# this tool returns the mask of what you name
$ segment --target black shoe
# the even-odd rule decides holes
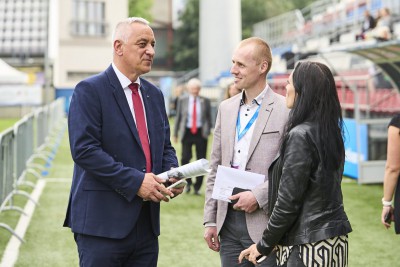
[[[195,190],[194,195],[200,196],[202,194],[198,191],[196,191]]]
[[[190,193],[191,190],[189,185],[186,185],[185,191],[187,192],[185,193]]]

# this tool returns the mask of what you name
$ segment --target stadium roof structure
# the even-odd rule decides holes
[[[400,89],[400,40],[392,40],[383,42],[373,41],[360,42],[354,43],[350,45],[343,45],[333,46],[328,49],[324,49],[320,51],[320,53],[331,52],[346,52],[358,55],[371,61],[382,69],[382,71],[386,73],[396,86],[399,91]]]

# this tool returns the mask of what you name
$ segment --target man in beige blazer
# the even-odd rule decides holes
[[[206,197],[204,211],[205,239],[210,249],[220,253],[222,267],[238,266],[238,257],[242,249],[247,248],[247,244],[257,243],[261,238],[268,221],[267,211],[268,193],[268,169],[278,152],[281,136],[289,113],[284,97],[275,93],[268,85],[266,81],[266,76],[271,67],[272,59],[270,48],[266,42],[259,38],[253,37],[241,41],[233,54],[231,71],[237,88],[243,88],[243,92],[222,102],[219,107],[214,132],[214,136],[211,157],[211,172],[207,179]],[[238,201],[235,205],[224,201],[213,199],[212,194],[218,165],[231,167],[246,171],[265,175],[265,182],[250,191],[241,192],[232,196],[231,199]],[[277,266],[274,257],[270,257],[259,266]],[[241,266],[255,266],[250,262],[244,262]]]
[[[207,145],[208,137],[210,133],[211,123],[211,110],[210,99],[200,96],[201,84],[200,80],[196,78],[192,78],[187,83],[187,89],[189,94],[179,98],[177,105],[177,109],[174,128],[174,138],[176,143],[178,140],[178,136],[182,144],[181,165],[189,163],[192,157],[192,146],[195,146],[197,159],[204,158],[206,157]],[[200,189],[203,182],[203,176],[198,176],[193,186],[195,196],[196,195],[200,195]],[[191,191],[192,181],[189,177],[186,189],[187,194]]]

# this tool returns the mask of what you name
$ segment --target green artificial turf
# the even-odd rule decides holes
[[[62,227],[70,186],[73,166],[68,145],[67,135],[65,135],[58,151],[57,155],[50,168],[46,186],[40,199],[40,205],[36,209],[29,227],[25,236],[26,243],[21,246],[18,261],[15,266],[19,267],[26,266],[54,266],[61,267],[78,266],[78,256],[72,234],[69,229]],[[387,230],[380,224],[382,185],[358,185],[355,180],[345,178],[342,185],[344,198],[344,205],[354,231],[349,234],[349,266],[354,267],[375,266],[397,266],[397,255],[400,244],[400,237],[395,235],[393,229]],[[219,255],[208,248],[203,238],[204,229],[202,223],[204,199],[204,184],[201,197],[190,194],[184,194],[172,200],[168,203],[162,203],[161,212],[161,226],[159,267],[189,267],[193,266],[204,267],[220,266]],[[20,215],[15,212],[4,212],[0,217],[0,221],[6,220],[13,226]],[[0,228],[0,257],[1,257],[10,235],[6,230]],[[180,144],[175,144],[179,157],[180,155]],[[27,202],[22,197],[19,202]]]

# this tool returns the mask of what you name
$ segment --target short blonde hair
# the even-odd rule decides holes
[[[270,47],[267,42],[262,39],[258,37],[251,37],[241,41],[239,44],[239,47],[246,46],[244,45],[254,44],[255,48],[253,54],[254,60],[259,64],[264,60],[268,63],[267,74],[270,71],[272,63],[272,55]]]

